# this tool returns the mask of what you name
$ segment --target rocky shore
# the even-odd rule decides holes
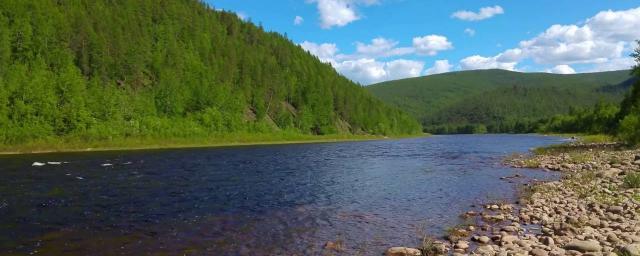
[[[505,164],[521,168],[539,168],[549,171],[558,171],[564,173],[559,181],[531,183],[521,188],[521,199],[515,204],[496,203],[485,205],[480,212],[467,212],[462,215],[467,224],[452,228],[445,239],[431,239],[425,238],[420,248],[395,247],[384,253],[388,256],[423,255],[493,255],[510,256],[514,255],[557,256],[569,255],[573,256],[586,255],[594,256],[607,255],[640,256],[640,150],[616,149],[616,145],[606,144],[574,144],[550,149],[536,155],[516,156],[506,159]]]

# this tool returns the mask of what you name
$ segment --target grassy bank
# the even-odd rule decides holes
[[[428,134],[387,136],[377,135],[362,135],[344,134],[322,135],[309,135],[293,133],[267,133],[257,134],[236,133],[232,134],[222,134],[217,136],[193,138],[173,138],[139,137],[122,138],[107,140],[93,141],[89,141],[74,137],[70,138],[55,138],[22,144],[16,145],[0,145],[0,154],[19,154],[65,152],[101,151],[120,150],[131,150],[154,149],[210,147],[252,145],[314,143],[346,141],[358,141],[407,138],[429,136]]]

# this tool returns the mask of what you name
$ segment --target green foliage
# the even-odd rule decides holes
[[[640,188],[640,173],[631,173],[626,175],[623,181],[626,188]]]
[[[285,37],[239,19],[234,13],[217,11],[198,0],[173,1],[169,0],[76,0],[67,1],[47,0],[4,0],[0,7],[0,144],[9,145],[25,144],[67,138],[77,138],[86,141],[116,140],[130,138],[176,138],[209,137],[232,133],[277,133],[285,130],[303,134],[414,134],[422,130],[415,120],[399,110],[385,105],[359,86],[340,75],[329,65],[321,62]]]
[[[620,108],[615,104],[598,102],[594,107],[585,109],[572,109],[568,115],[557,115],[547,120],[542,121],[537,129],[538,132],[571,133],[602,134],[610,134],[614,132],[618,121],[617,116]]]
[[[574,109],[586,108],[600,102],[605,106],[609,103],[617,103],[622,99],[630,84],[630,77],[627,71],[619,71],[585,74],[563,75],[540,73],[521,73],[502,70],[477,70],[469,71],[455,72],[387,82],[367,87],[372,93],[388,103],[406,111],[421,121],[427,132],[434,133],[472,133],[475,126],[484,125],[488,132],[495,133],[511,132],[524,133],[536,131],[540,124],[540,120],[567,113]]]
[[[628,142],[630,144],[635,145],[640,144],[640,114],[636,113],[631,113],[622,119],[619,126],[618,133],[619,137],[624,141]]]
[[[640,144],[640,40],[639,45],[631,56],[635,58],[636,64],[631,72],[637,77],[630,92],[622,102],[620,111],[618,115],[618,120],[620,120],[618,131],[618,136],[629,144],[634,145]]]

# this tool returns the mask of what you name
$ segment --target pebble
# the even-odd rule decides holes
[[[575,155],[568,153],[557,153],[553,155],[533,156],[542,168],[567,173],[562,180],[526,185],[536,188],[533,193],[518,201],[517,205],[498,203],[485,204],[480,212],[467,212],[464,216],[476,221],[477,229],[469,230],[471,236],[457,238],[448,244],[454,248],[452,255],[466,255],[468,249],[473,248],[471,254],[481,255],[502,256],[532,255],[537,256],[615,256],[619,255],[640,256],[640,203],[637,197],[640,193],[640,189],[631,189],[624,187],[623,178],[631,172],[637,172],[640,164],[640,149],[615,151],[603,148],[583,149],[580,154],[588,154],[584,162],[575,161]],[[507,163],[517,166],[526,164],[524,160],[516,159]],[[446,254],[444,250],[438,255]]]
[[[385,256],[422,256],[422,254],[419,249],[404,247],[394,247],[390,248],[386,251]]]

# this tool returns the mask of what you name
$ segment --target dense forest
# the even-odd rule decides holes
[[[631,89],[619,104],[613,104],[599,103],[592,107],[579,110],[572,110],[569,114],[557,115],[551,118],[540,121],[536,131],[544,132],[580,133],[591,134],[606,134],[614,136],[630,144],[640,144],[640,46],[637,47],[632,55],[635,59],[637,64],[633,69],[631,73],[635,78]]]
[[[551,117],[561,114],[581,112],[599,102],[604,106],[619,103],[634,81],[628,70],[596,73],[565,75],[542,73],[522,73],[503,70],[476,70],[441,74],[386,82],[367,87],[371,92],[386,102],[396,106],[410,113],[421,121],[427,132],[440,134],[455,133],[522,133],[535,132]]]
[[[111,140],[118,138],[145,138],[208,137],[231,133],[372,134],[404,134],[420,132],[422,127],[413,118],[392,107],[388,107],[361,87],[340,75],[329,65],[323,63],[282,35],[266,31],[260,26],[240,19],[234,13],[219,11],[197,0],[31,0],[0,0],[0,144],[13,145],[36,141],[72,138],[87,141]]]

